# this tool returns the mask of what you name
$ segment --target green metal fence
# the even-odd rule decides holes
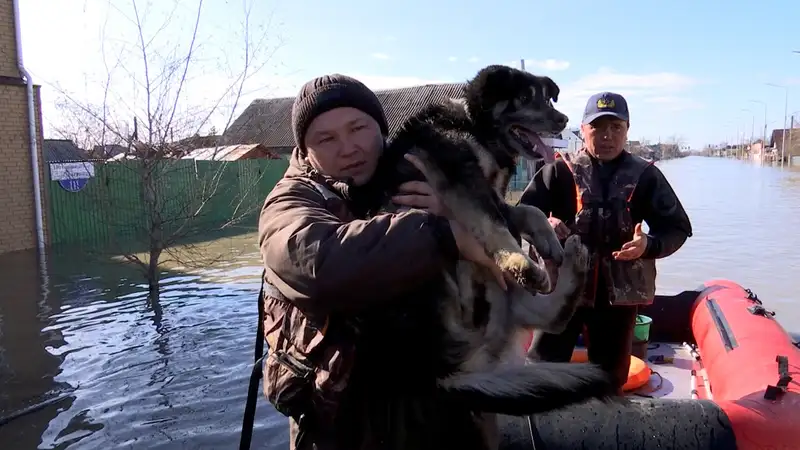
[[[137,161],[82,163],[84,167],[92,165],[94,176],[76,175],[64,176],[63,166],[48,166],[50,221],[50,245],[78,245],[90,247],[146,240],[153,234],[153,224],[160,223],[163,238],[182,237],[192,240],[202,239],[202,235],[228,228],[256,228],[258,212],[266,196],[287,169],[288,160],[275,160],[254,159],[235,161],[168,160],[148,163]],[[52,172],[62,172],[61,176],[51,177]]]

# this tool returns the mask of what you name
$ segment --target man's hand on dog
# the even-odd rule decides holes
[[[635,227],[634,234],[632,240],[622,245],[621,250],[611,253],[615,260],[630,261],[640,258],[645,252],[647,245],[647,235],[643,233],[640,222]]]
[[[393,202],[402,205],[425,210],[437,215],[450,218],[450,213],[442,203],[429,183],[420,181],[411,181],[401,184],[399,188],[400,193],[392,198]]]
[[[393,197],[393,202],[402,205],[425,210],[433,214],[447,218],[450,223],[451,230],[461,256],[467,260],[480,265],[489,270],[502,290],[507,290],[506,276],[493,259],[488,255],[483,247],[472,234],[453,218],[452,214],[442,202],[428,182],[412,181],[403,184],[399,187],[401,194]],[[428,179],[428,171],[420,159],[413,155],[406,155],[406,159],[418,169]]]
[[[548,220],[549,223],[555,232],[558,239],[563,240],[567,238],[571,234],[570,230],[560,219],[555,217],[551,214]]]

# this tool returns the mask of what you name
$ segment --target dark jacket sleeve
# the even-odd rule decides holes
[[[355,311],[382,301],[396,298],[441,274],[445,262],[456,258],[458,254],[453,235],[446,220],[422,211],[412,211],[381,215],[369,220],[342,221],[326,208],[324,198],[311,187],[304,183],[287,181],[278,183],[266,200],[259,219],[259,244],[268,279],[291,301],[301,308],[324,314],[335,311]]]
[[[575,191],[574,179],[568,166],[562,161],[558,160],[544,165],[534,176],[524,191],[518,203],[536,207],[546,215],[552,215],[568,225],[574,224],[577,206]]]
[[[637,222],[643,220],[647,223],[649,228],[648,239],[648,244],[643,257],[654,259],[663,258],[671,255],[681,247],[692,234],[692,226],[690,220],[679,199],[664,175],[655,165],[651,165],[644,172],[631,200],[638,213]]]

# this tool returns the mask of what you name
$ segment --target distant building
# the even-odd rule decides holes
[[[581,136],[580,130],[576,129],[569,129],[571,130],[566,130],[561,133],[561,138],[567,141],[567,146],[563,151],[572,152],[576,152],[584,147],[584,142]]]
[[[772,131],[770,146],[776,149],[776,153],[779,155],[784,155],[788,157],[800,156],[800,128],[790,128],[788,129],[777,129]]]

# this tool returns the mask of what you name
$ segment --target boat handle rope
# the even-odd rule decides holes
[[[775,360],[778,364],[778,369],[779,379],[775,386],[769,384],[767,387],[764,394],[764,399],[773,401],[786,392],[789,384],[793,379],[789,372],[789,362],[787,356],[777,355]]]
[[[758,297],[751,289],[747,288],[746,287],[745,291],[747,294],[747,299],[752,301],[760,305],[762,304],[762,302]]]

